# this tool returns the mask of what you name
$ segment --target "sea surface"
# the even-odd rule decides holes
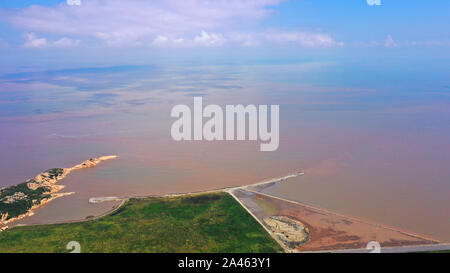
[[[448,73],[435,74],[413,70],[394,70],[376,73],[362,64],[351,68],[337,64],[297,61],[299,62],[246,64],[121,66],[16,72],[0,74],[0,187],[16,184],[54,167],[71,167],[89,158],[105,155],[119,155],[118,159],[102,163],[96,167],[73,172],[61,183],[67,186],[65,190],[76,194],[56,200],[17,224],[46,223],[80,219],[105,212],[118,203],[88,204],[88,198],[106,196],[127,196],[190,192],[249,184],[303,170],[305,175],[267,189],[268,193],[405,229],[450,242],[450,87]],[[260,152],[260,142],[250,141],[174,141],[169,134],[174,119],[169,116],[172,106],[179,104],[192,105],[194,96],[202,96],[204,104],[255,104],[280,105],[280,146],[276,152]]]

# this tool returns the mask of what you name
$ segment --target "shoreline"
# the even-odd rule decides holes
[[[116,201],[123,200],[127,200],[131,198],[147,198],[170,197],[176,197],[189,195],[204,194],[219,192],[225,192],[231,194],[235,199],[239,199],[233,194],[233,191],[240,189],[280,200],[286,202],[297,204],[314,209],[315,210],[321,211],[359,222],[371,225],[377,227],[402,233],[414,237],[439,243],[439,240],[429,237],[426,235],[419,234],[397,227],[377,222],[360,217],[343,214],[330,210],[316,206],[300,202],[279,197],[249,189],[247,188],[252,187],[266,185],[272,183],[280,183],[294,177],[304,176],[304,172],[297,172],[297,173],[258,182],[251,184],[234,187],[227,187],[211,190],[180,193],[171,193],[159,195],[136,196],[118,197],[100,197],[90,198],[97,201],[92,203]],[[247,208],[239,201],[239,202],[247,211]],[[113,201],[108,199],[113,198]],[[250,212],[254,218],[253,213]]]
[[[46,223],[26,224],[18,224],[11,227],[10,229],[17,227],[41,226],[50,225],[58,225],[63,224],[78,223],[97,220],[98,219],[113,213],[126,204],[126,202],[130,199],[122,199],[118,205],[114,206],[110,209],[98,215],[91,217],[88,216],[82,219],[67,220],[61,221],[57,221],[53,223]]]
[[[323,208],[318,207],[303,203],[274,196],[253,190],[254,187],[269,185],[269,187],[279,183],[285,182],[291,178],[292,178],[304,175],[304,172],[297,172],[282,177],[274,178],[251,184],[234,187],[227,187],[211,190],[180,193],[172,193],[157,195],[135,196],[113,197],[94,197],[89,199],[89,203],[93,204],[105,202],[115,202],[120,201],[120,203],[111,209],[101,214],[89,218],[74,220],[64,221],[48,224],[35,224],[17,225],[17,227],[24,226],[34,226],[58,224],[75,223],[80,222],[93,221],[110,214],[118,210],[129,200],[134,198],[138,199],[151,198],[168,198],[175,197],[192,196],[211,193],[224,192],[230,195],[246,210],[283,249],[286,252],[294,253],[299,252],[303,252],[287,248],[258,218],[250,209],[246,207],[233,192],[237,190],[243,190],[263,195],[290,203],[297,204],[320,211],[335,215],[355,221],[371,225],[375,227],[381,228],[397,232],[416,238],[430,241],[434,243],[423,245],[394,247],[388,248],[394,251],[401,251],[402,249],[406,250],[412,247],[422,248],[425,249],[428,247],[447,247],[448,245],[430,237],[401,229],[401,228],[386,225],[362,218],[346,215]],[[349,249],[349,251],[363,252],[368,250],[361,247],[361,249]],[[336,251],[346,251],[345,249]]]
[[[304,172],[298,172],[293,174],[292,174],[281,177],[273,178],[259,182],[251,184],[234,187],[226,187],[210,190],[190,192],[180,193],[170,193],[158,195],[133,196],[111,197],[93,197],[89,199],[89,203],[94,204],[105,202],[121,202],[114,208],[112,208],[100,214],[88,219],[85,218],[81,219],[58,221],[51,223],[22,224],[15,225],[11,227],[34,226],[48,225],[59,224],[72,223],[83,222],[93,220],[100,218],[114,212],[126,203],[129,199],[136,198],[136,199],[153,198],[177,197],[193,195],[198,195],[211,193],[224,192],[228,193],[233,196],[232,194],[227,191],[232,190],[248,187],[280,182],[287,180],[291,178],[304,175]]]
[[[0,200],[3,204],[3,211],[0,210],[0,232],[9,228],[9,224],[33,215],[36,210],[43,207],[52,201],[58,198],[74,194],[75,192],[58,193],[66,187],[65,185],[59,185],[58,183],[65,178],[72,172],[77,170],[94,167],[101,162],[117,158],[119,156],[113,155],[109,156],[103,156],[96,158],[92,158],[70,168],[54,168],[40,173],[34,177],[22,183],[4,188],[0,190],[0,194],[4,197]],[[10,217],[10,212],[14,207],[15,203],[20,203],[21,207],[25,201],[25,206],[29,203],[34,204],[15,217]],[[26,191],[30,193],[34,196],[32,197],[24,193]],[[7,192],[8,196],[4,196],[4,192]]]

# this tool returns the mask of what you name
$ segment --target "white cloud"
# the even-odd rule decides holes
[[[24,47],[33,48],[40,48],[48,46],[48,44],[46,38],[37,38],[35,34],[33,33],[29,33],[25,34],[25,42]]]
[[[153,40],[151,44],[155,46],[162,47],[182,47],[205,46],[209,47],[216,46],[222,46],[225,42],[225,38],[221,34],[203,31],[193,37],[188,38],[176,37],[171,37],[163,35],[157,35]]]
[[[393,39],[391,35],[388,35],[387,37],[384,46],[390,48],[397,47],[397,45],[395,41]]]
[[[166,36],[160,35],[159,35],[153,40],[153,44],[156,45],[160,46],[165,45],[169,42],[169,40]]]
[[[45,38],[41,38],[37,37],[35,33],[26,33],[25,36],[25,42],[23,46],[27,48],[35,48],[56,47],[60,47],[58,48],[66,47],[70,47],[78,45],[80,41],[78,40],[75,41],[66,37],[64,37],[58,40],[54,41],[49,41]]]
[[[106,45],[117,46],[150,44],[159,35],[170,37],[193,37],[202,31],[208,33],[220,32],[238,26],[252,24],[257,20],[272,12],[270,6],[278,4],[284,0],[191,0],[187,1],[171,0],[148,1],[144,0],[89,0],[78,6],[60,5],[48,7],[35,5],[19,10],[5,10],[6,16],[11,23],[28,31],[33,31],[39,33],[55,34],[67,36],[84,36],[103,41]]]
[[[389,48],[402,47],[445,47],[450,46],[450,41],[436,41],[430,40],[426,41],[395,41],[392,37],[391,35],[387,35],[386,39],[383,41],[376,41],[364,42],[360,41],[351,43],[350,45],[356,47],[364,48],[377,47],[385,47]]]
[[[324,33],[317,33],[297,31],[287,31],[289,30],[280,31],[272,30],[268,31],[252,32],[230,32],[225,36],[227,41],[246,47],[253,47],[263,45],[269,45],[273,44],[280,45],[284,45],[288,44],[303,47],[316,48],[325,47],[340,47],[344,45],[344,43],[335,40],[331,35]]]
[[[380,6],[381,4],[381,0],[366,0],[367,4],[371,6],[375,6],[373,5]]]
[[[83,38],[83,44],[95,44],[99,42],[107,46],[118,47],[152,46],[163,47],[187,47],[200,46],[217,47],[227,45],[235,45],[250,47],[268,44],[294,44],[304,47],[321,47],[342,46],[342,42],[337,42],[328,34],[291,31],[286,30],[281,32],[274,29],[270,31],[255,27],[259,20],[272,12],[271,7],[280,3],[285,0],[191,0],[187,1],[171,0],[88,0],[75,7],[64,4],[55,6],[47,7],[35,5],[19,10],[2,10],[6,18],[10,22],[28,32],[37,33],[44,36],[52,36],[59,35],[65,38],[52,43],[45,38],[39,38],[34,34],[26,38],[25,47],[71,46],[80,43],[75,39],[71,39],[67,37]]]
[[[202,31],[200,35],[195,37],[194,40],[195,43],[200,45],[209,46],[219,46],[223,44],[224,43],[224,39],[222,36],[222,35],[214,33],[208,33],[204,31]]]
[[[66,3],[71,6],[80,6],[81,4],[81,0],[67,0]]]

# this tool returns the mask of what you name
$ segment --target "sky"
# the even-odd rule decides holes
[[[357,207],[347,199],[347,189],[354,187],[356,200],[368,192],[371,199],[381,195],[384,199],[367,202],[369,206],[386,208],[379,215],[391,210],[382,195],[410,197],[403,189],[417,189],[418,198],[405,200],[404,206],[421,210],[428,191],[433,192],[434,208],[448,208],[450,109],[450,2],[446,0],[283,0],[69,0],[24,1],[18,0],[0,0],[0,152],[2,185],[16,184],[47,168],[61,165],[70,166],[92,156],[117,153],[124,158],[118,171],[138,177],[132,187],[125,185],[126,189],[138,190],[155,173],[148,166],[161,167],[158,183],[166,184],[165,175],[174,174],[186,178],[196,170],[204,181],[229,180],[227,175],[234,174],[238,182],[257,174],[262,179],[301,167],[329,168],[340,171],[318,181],[326,184],[316,192],[335,194],[330,188],[341,190],[342,203]],[[281,139],[279,152],[261,155],[258,148],[234,145],[212,148],[206,145],[195,161],[191,159],[191,146],[175,145],[168,134],[171,123],[169,111],[174,104],[191,102],[196,94],[215,104],[280,104]],[[424,221],[414,215],[410,218],[436,228],[439,221],[450,218],[443,212],[436,222]],[[373,182],[383,183],[374,195]],[[448,222],[441,231],[448,239]],[[390,182],[401,190],[391,190]],[[323,161],[326,167],[315,166]],[[418,175],[411,170],[421,169]]]
[[[9,0],[0,2],[0,60],[12,69],[21,65],[51,65],[60,64],[77,66],[83,63],[94,65],[107,65],[113,57],[119,63],[153,62],[159,58],[169,62],[170,56],[204,56],[211,61],[220,61],[228,58],[283,59],[304,58],[351,58],[356,53],[358,57],[370,54],[374,59],[381,55],[401,52],[407,58],[441,59],[449,57],[450,37],[449,19],[450,3],[444,0],[431,1],[407,0],[400,1],[376,0],[328,1],[320,0],[191,0],[187,1],[169,0],[156,1],[134,0],[127,1],[115,0],[37,0]]]

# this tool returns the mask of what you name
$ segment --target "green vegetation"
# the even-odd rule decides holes
[[[64,169],[60,168],[53,168],[55,169],[51,169],[47,171],[45,171],[49,173],[49,178],[51,179],[56,178],[60,176],[64,173]]]
[[[158,198],[132,199],[112,213],[99,219],[84,222],[38,226],[16,227],[0,233],[0,252],[69,252],[65,248],[68,242],[75,241],[80,243],[82,252],[232,252],[282,252],[281,248],[249,214],[229,195],[225,193],[210,194],[171,198]]]
[[[49,193],[50,189],[46,187],[40,187],[35,190],[29,189],[26,182],[20,184],[6,188],[0,191],[0,216],[4,214],[8,213],[6,220],[27,213],[28,211],[33,205],[40,204],[42,200],[50,197]],[[13,195],[20,192],[22,197],[16,199],[12,202],[7,201],[8,197],[15,196]]]
[[[50,187],[39,187],[33,190],[33,189],[28,188],[27,183],[37,183],[33,178],[27,182],[22,183],[17,185],[8,187],[0,190],[0,216],[8,214],[5,220],[11,219],[23,214],[27,213],[32,206],[40,204],[43,199],[51,198],[49,192],[51,191]],[[54,168],[47,171],[41,174],[44,178],[53,180],[59,177],[64,173],[64,169],[60,168]]]

